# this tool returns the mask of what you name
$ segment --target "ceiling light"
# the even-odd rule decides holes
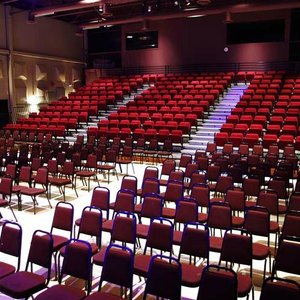
[[[198,18],[206,16],[202,14],[197,14],[199,15],[191,15],[187,17],[189,18]]]
[[[150,4],[147,9],[147,11],[149,14],[152,10],[152,8]]]
[[[225,20],[224,18],[223,23],[228,24],[232,23],[233,21],[232,16],[230,12],[231,11],[227,11],[225,16]]]
[[[78,3],[84,4],[88,4],[92,3],[101,2],[98,0],[82,0]]]
[[[211,3],[213,1],[209,0],[197,0],[197,4],[202,5],[207,5]]]

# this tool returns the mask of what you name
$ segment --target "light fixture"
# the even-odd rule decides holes
[[[213,1],[209,0],[197,0],[197,2],[196,0],[197,4],[202,5],[207,5],[211,3]]]
[[[225,19],[223,21],[224,24],[229,24],[233,22],[232,16],[230,12],[231,11],[226,11]]]
[[[147,10],[148,14],[149,13],[153,10],[152,9],[151,5],[148,5]]]
[[[111,13],[109,4],[106,4],[106,2],[103,6],[103,11],[101,15],[102,17],[107,18],[112,17],[112,13]]]
[[[140,28],[144,31],[148,30],[149,28],[149,24],[148,20],[144,19],[142,22],[142,28]]]
[[[27,23],[30,24],[34,24],[35,22],[35,18],[34,14],[30,11],[28,13]]]
[[[101,2],[98,0],[82,0],[78,3],[84,4],[88,4],[92,3]]]
[[[190,6],[191,2],[188,0],[186,0],[186,6]]]
[[[77,37],[83,37],[84,33],[83,29],[82,28],[78,28],[75,34]]]
[[[189,15],[188,18],[198,18],[206,16],[203,14],[196,14],[194,15]]]

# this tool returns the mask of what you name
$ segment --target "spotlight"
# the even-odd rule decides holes
[[[152,10],[152,9],[151,5],[148,5],[147,11],[149,14]]]

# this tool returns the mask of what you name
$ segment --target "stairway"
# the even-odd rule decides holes
[[[149,89],[149,85],[144,84],[142,87],[138,88],[136,92],[131,92],[131,94],[129,95],[125,95],[123,100],[121,100],[117,101],[115,105],[108,105],[107,107],[107,111],[103,111],[99,112],[98,116],[92,116],[89,121],[88,124],[81,124],[80,123],[81,127],[77,129],[77,133],[74,132],[72,135],[66,137],[66,138],[70,143],[74,143],[76,140],[77,135],[80,134],[84,136],[84,143],[88,142],[87,141],[87,133],[88,127],[95,126],[96,128],[99,121],[99,120],[103,119],[108,118],[109,114],[113,112],[116,112],[120,106],[126,106],[126,105],[129,101],[133,100],[135,96],[140,94],[145,90]]]
[[[245,84],[239,84],[228,88],[228,89],[223,98],[220,98],[219,102],[215,105],[214,109],[209,112],[208,117],[198,128],[195,134],[191,135],[191,139],[186,143],[183,144],[183,148],[181,152],[182,153],[190,154],[194,155],[197,150],[205,150],[208,142],[214,142],[214,133],[219,132],[221,127],[226,121],[227,116],[231,114],[231,110],[236,106],[244,92],[249,86]]]

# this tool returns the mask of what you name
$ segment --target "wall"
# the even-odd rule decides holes
[[[226,25],[223,23],[224,15],[213,15],[200,18],[191,18],[156,21],[150,21],[150,26],[149,30],[159,30],[159,47],[155,49],[137,50],[126,51],[123,44],[122,57],[123,67],[132,67],[141,65],[146,66],[171,65],[177,65],[199,63],[209,63],[213,62],[220,63],[250,62],[265,61],[284,61],[288,60],[288,51],[289,11],[276,11],[271,13],[267,12],[233,15],[233,19],[237,22],[245,21],[266,20],[284,18],[286,21],[286,38],[284,42],[274,43],[258,43],[230,45],[227,53],[223,52],[226,45]],[[123,40],[124,42],[126,32],[141,31],[141,24],[130,24],[123,26]]]
[[[77,27],[66,23],[48,18],[37,18],[34,24],[27,23],[27,13],[22,11],[7,13],[7,17],[5,22],[5,8],[0,4],[0,99],[10,99],[10,110],[29,110],[34,111],[38,109],[37,105],[60,97],[74,90],[74,86],[83,80],[82,75],[84,66],[83,59],[83,37],[79,37],[75,35]],[[11,66],[11,74],[7,68]]]

